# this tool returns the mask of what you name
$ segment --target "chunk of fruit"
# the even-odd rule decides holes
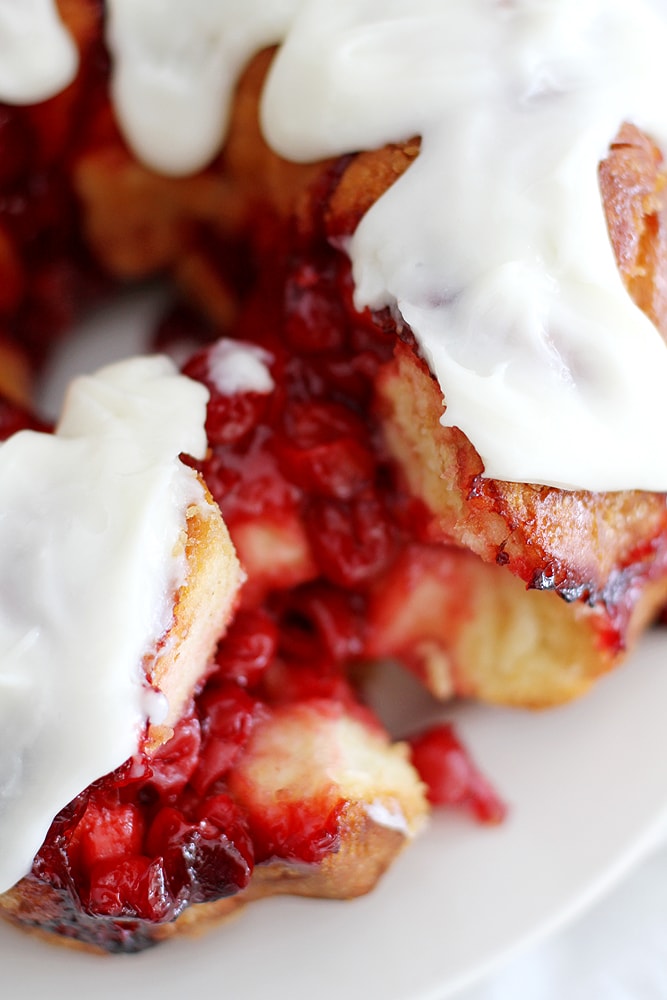
[[[499,823],[506,815],[506,807],[493,788],[477,767],[449,724],[439,724],[410,739],[413,763],[427,787],[429,800],[434,804],[462,807],[471,810],[479,821],[485,823]]]

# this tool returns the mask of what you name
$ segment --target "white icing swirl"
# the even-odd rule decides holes
[[[204,428],[207,393],[203,386],[176,374],[168,360],[157,357],[118,363],[72,383],[55,435],[21,431],[0,445],[0,844],[0,891],[6,890],[28,871],[55,814],[93,781],[114,769],[136,751],[143,727],[155,708],[164,710],[147,686],[143,665],[172,619],[174,594],[185,578],[182,541],[188,504],[201,501],[202,489],[194,473],[179,461],[181,451],[202,458],[206,447]]]

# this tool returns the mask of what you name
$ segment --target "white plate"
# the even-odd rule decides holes
[[[667,631],[649,635],[628,664],[602,681],[591,695],[571,706],[536,714],[466,705],[450,713],[469,748],[511,806],[509,817],[500,828],[481,828],[465,817],[442,812],[416,843],[407,850],[370,896],[349,902],[279,899],[254,904],[237,918],[197,940],[178,939],[141,955],[103,959],[49,946],[3,925],[0,929],[0,964],[4,996],[48,995],[53,1000],[69,1000],[76,995],[112,1000],[122,997],[164,1000],[214,996],[244,1000],[340,1000],[442,1000],[481,976],[514,950],[561,926],[610,887],[648,852],[667,818],[667,728],[663,720],[667,698]],[[388,724],[403,731],[434,716],[433,704],[412,684],[390,670],[374,695]]]
[[[472,706],[453,713],[460,732],[511,804],[510,817],[501,828],[481,828],[461,817],[443,813],[403,855],[371,895],[348,903],[287,899],[255,903],[235,919],[197,940],[178,939],[139,955],[104,959],[51,947],[4,926],[0,928],[0,960],[4,996],[48,995],[53,1000],[68,1000],[77,995],[113,1000],[123,996],[170,1000],[215,995],[244,1000],[270,997],[279,1000],[369,1000],[439,1000],[479,977],[514,950],[559,927],[608,889],[650,849],[665,819],[667,796],[667,728],[664,724],[664,706],[667,702],[667,633],[650,635],[629,664],[602,682],[591,696],[571,706],[537,715]],[[407,706],[412,722],[420,715],[414,704]]]

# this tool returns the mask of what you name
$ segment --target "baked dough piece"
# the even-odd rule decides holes
[[[21,926],[56,935],[59,941],[111,950],[136,950],[187,927],[201,928],[247,900],[279,892],[347,898],[367,891],[418,829],[427,811],[425,792],[403,745],[392,746],[385,733],[359,707],[324,698],[267,710],[231,778],[245,827],[252,812],[255,828],[277,794],[297,814],[307,800],[314,821],[326,825],[326,836],[318,857],[305,864],[298,854],[259,858],[250,881],[241,891],[230,885],[203,894],[230,898],[201,903],[201,893],[173,898],[162,913],[140,914],[127,899],[112,913],[81,905],[88,875],[81,870],[52,871],[53,853],[61,859],[73,837],[81,848],[76,864],[96,864],[97,886],[119,858],[94,855],[108,832],[112,842],[128,816],[136,816],[134,799],[123,771],[106,798],[105,779],[86,791],[56,821],[48,843],[33,872],[0,899],[3,916]],[[217,167],[204,175],[181,182],[161,178],[137,165],[121,143],[110,116],[99,69],[100,5],[82,0],[65,0],[60,8],[81,49],[82,73],[67,91],[38,108],[12,110],[15,119],[40,136],[40,166],[47,165],[47,198],[57,189],[50,168],[62,184],[74,183],[83,204],[83,217],[67,215],[59,248],[77,279],[65,288],[42,277],[11,229],[7,227],[6,289],[15,289],[15,326],[40,356],[42,341],[34,342],[31,323],[18,322],[37,304],[45,340],[57,334],[71,317],[79,275],[71,244],[72,225],[82,223],[88,250],[98,250],[100,267],[115,278],[138,278],[168,269],[221,322],[230,322],[226,285],[217,251],[230,234],[235,246],[247,215],[229,212],[237,193]],[[155,795],[155,773],[172,774],[194,712],[189,696],[209,675],[212,648],[235,607],[241,572],[219,513],[202,483],[202,501],[187,510],[187,529],[183,539],[189,570],[187,581],[175,598],[173,624],[152,662],[145,663],[148,677],[168,698],[171,712],[163,725],[150,727],[138,766],[154,774],[145,797]],[[264,743],[283,755],[283,769],[254,775],[252,763]],[[208,227],[216,238],[211,281],[204,280],[209,260],[200,227]],[[232,822],[220,821],[215,850],[232,838]],[[103,886],[119,899],[127,884],[119,873]],[[198,810],[204,794],[200,787],[188,793],[188,810]],[[253,853],[238,851],[238,864],[249,877]],[[50,315],[49,307],[63,304],[64,314]],[[205,711],[198,728],[211,730]],[[291,776],[287,787],[281,774],[286,768]],[[119,221],[118,238],[108,229]],[[174,809],[173,787],[166,795]]]
[[[0,336],[0,395],[10,403],[25,406],[29,405],[31,399],[32,385],[32,374],[29,359],[21,348],[9,339]]]
[[[634,491],[594,493],[495,481],[484,478],[481,460],[462,432],[441,426],[442,392],[417,351],[409,330],[399,329],[389,313],[358,315],[352,306],[344,256],[331,249],[351,234],[366,210],[419,155],[417,141],[322,165],[320,177],[293,200],[293,230],[283,229],[283,248],[293,249],[298,263],[281,279],[273,262],[268,280],[243,315],[238,329],[245,336],[266,338],[265,329],[294,349],[294,329],[288,317],[301,283],[315,289],[313,301],[304,305],[297,322],[316,314],[322,343],[344,342],[351,329],[363,330],[356,342],[393,342],[392,357],[379,365],[373,377],[373,434],[393,459],[393,490],[421,506],[421,515],[396,562],[369,583],[365,656],[396,656],[408,663],[439,697],[462,696],[526,706],[550,706],[584,693],[599,676],[620,662],[667,598],[665,495]],[[667,266],[664,241],[664,177],[656,148],[635,129],[625,126],[599,171],[613,246],[627,287],[661,329],[666,324],[661,295]],[[291,586],[316,574],[307,536],[293,529],[290,553]],[[250,588],[270,578],[270,560],[262,560],[263,545],[252,545]],[[274,220],[285,213],[282,200],[276,207]]]
[[[127,891],[127,868],[135,862],[109,858],[113,876],[103,903],[82,905],[66,881],[44,877],[44,857],[33,872],[0,898],[0,914],[21,928],[42,933],[58,943],[104,951],[137,951],[182,932],[202,932],[249,901],[279,894],[344,899],[367,893],[421,827],[428,813],[425,790],[411,764],[405,744],[390,744],[382,729],[368,717],[348,709],[336,700],[319,698],[265,710],[229,774],[227,786],[234,804],[227,794],[201,796],[199,824],[188,824],[191,835],[185,854],[190,878],[201,862],[199,889],[176,899],[159,879],[153,882],[150,918],[137,909],[136,899],[142,897],[134,881]],[[153,857],[153,870],[167,872],[167,881],[178,878],[182,863],[170,855],[162,840],[164,857]],[[147,843],[156,841],[155,829],[173,826],[176,809],[166,804],[153,820]],[[102,859],[87,877],[97,877],[108,859]],[[111,810],[103,816],[107,825],[113,825],[114,815]],[[221,830],[213,824],[222,812]]]
[[[141,752],[145,759],[154,759],[155,755],[171,745],[175,727],[190,708],[194,692],[202,686],[212,667],[213,654],[235,611],[244,576],[220,511],[200,477],[190,471],[194,481],[189,491],[188,506],[183,511],[181,550],[173,552],[180,565],[184,555],[185,570],[183,582],[173,596],[172,621],[151,655],[146,655],[143,665],[149,685],[164,695],[167,712],[159,724],[149,724],[141,741]],[[24,409],[5,400],[0,411],[0,432],[4,437],[26,428],[47,430]],[[27,905],[26,899],[49,898],[49,892],[43,887],[37,890],[29,876],[17,884],[10,892],[0,896],[0,911],[5,915]],[[50,911],[48,905],[40,918],[42,922],[48,921]]]
[[[441,426],[442,391],[420,357],[409,330],[399,329],[389,313],[358,315],[344,289],[339,298],[346,311],[345,323],[358,323],[395,336],[394,358],[381,367],[375,379],[375,409],[384,442],[396,465],[398,486],[423,503],[426,521],[413,541],[432,547],[420,570],[404,577],[402,595],[399,569],[373,585],[370,655],[399,655],[413,665],[436,694],[457,694],[520,705],[541,706],[556,704],[585,692],[597,677],[620,662],[667,598],[667,521],[665,495],[634,491],[595,494],[484,479],[481,459],[460,430]],[[664,293],[667,256],[665,237],[665,179],[660,152],[636,127],[624,125],[600,169],[601,189],[613,248],[627,289],[663,333],[667,327]],[[322,260],[322,236],[336,247],[352,233],[363,215],[420,152],[416,141],[363,153],[322,167],[321,176],[294,204],[298,248]],[[409,599],[430,581],[433,615],[422,614],[423,601]],[[412,549],[412,564],[422,560]]]
[[[227,529],[219,510],[204,483],[200,479],[201,499],[185,511],[184,545],[187,569],[186,580],[175,596],[172,623],[152,662],[146,663],[146,672],[151,685],[167,697],[168,713],[161,725],[150,725],[147,736],[147,750],[155,749],[173,735],[173,728],[184,713],[195,691],[202,683],[209,669],[216,646],[231,621],[238,602],[244,575]]]
[[[424,789],[410,763],[406,744],[390,744],[380,728],[325,699],[315,699],[280,707],[257,729],[230,777],[230,792],[247,813],[256,844],[262,841],[265,857],[255,867],[247,888],[232,898],[189,908],[174,923],[155,928],[158,940],[183,930],[199,932],[245,903],[275,895],[288,895],[347,900],[367,893],[422,827],[428,812]],[[305,864],[295,851],[292,857],[279,837],[286,827],[301,827],[303,837],[325,821],[330,849]]]
[[[413,621],[411,658],[433,690],[516,704],[547,706],[583,693],[596,678],[620,661],[667,598],[667,525],[665,495],[641,492],[592,493],[494,481],[482,477],[483,466],[472,445],[458,429],[441,426],[442,392],[411,344],[398,343],[394,358],[377,376],[377,406],[387,445],[397,463],[404,486],[427,507],[427,540],[445,543],[436,577],[440,598],[433,596],[433,619],[443,622],[439,641],[431,626],[420,637],[417,610]],[[664,333],[667,322],[664,293],[667,258],[664,229],[664,177],[657,148],[635,129],[625,125],[600,170],[602,191],[614,250],[629,292]],[[325,212],[332,236],[346,231],[359,217],[354,194],[358,183],[362,186],[358,209],[365,210],[369,176],[377,188],[409,162],[409,154],[386,151],[359,157],[344,175]],[[392,642],[379,640],[372,652],[391,654]],[[433,551],[428,560],[432,567],[439,559]],[[422,656],[416,656],[414,643],[421,644]]]

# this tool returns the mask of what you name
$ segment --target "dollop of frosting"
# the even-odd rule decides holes
[[[144,664],[171,623],[175,593],[186,577],[183,543],[188,505],[201,500],[202,489],[194,473],[178,459],[181,452],[202,458],[207,444],[204,428],[207,394],[203,386],[179,375],[167,358],[149,357],[118,363],[72,382],[55,434],[22,431],[0,445],[0,844],[0,892],[9,888],[28,871],[56,813],[92,782],[116,768],[135,752],[152,711],[165,709],[147,683]]]
[[[107,0],[108,12],[107,42],[113,57],[112,96],[125,136],[139,157],[163,174],[186,175],[208,162],[220,148],[226,129],[231,95],[240,71],[255,52],[282,39],[296,5],[295,0],[244,0],[243,6],[226,0],[191,0],[186,4],[178,0]]]
[[[74,80],[78,67],[78,53],[75,44],[59,18],[54,0],[0,0],[0,100],[20,105],[40,102],[55,95]]]
[[[255,393],[263,395],[271,393],[275,386],[269,367],[273,359],[269,352],[253,344],[228,338],[220,338],[208,352],[208,375],[216,389],[222,396],[232,396],[238,393]]]

